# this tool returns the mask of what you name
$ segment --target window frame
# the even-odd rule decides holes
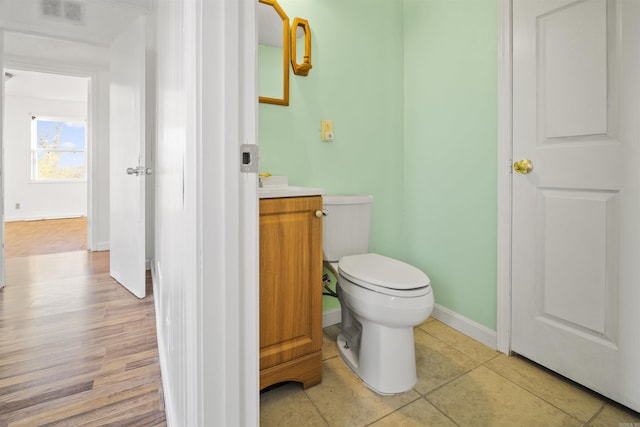
[[[80,183],[87,182],[88,169],[88,148],[88,121],[86,117],[78,116],[67,116],[31,114],[30,119],[31,123],[30,132],[30,182],[39,184],[56,183]],[[71,123],[80,123],[84,124],[84,149],[55,148],[50,148],[44,149],[39,147],[38,122],[41,121]],[[83,175],[79,178],[42,178],[38,176],[39,172],[38,165],[38,154],[44,152],[50,152],[52,151],[63,153],[83,153]]]

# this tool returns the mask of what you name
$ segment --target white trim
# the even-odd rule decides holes
[[[34,184],[38,185],[43,184],[86,184],[88,179],[84,178],[69,178],[49,179],[43,178],[39,179],[31,177],[27,184]],[[31,148],[32,159],[34,151],[47,151],[49,150],[39,149],[35,150]],[[56,150],[62,152],[73,152],[68,150]],[[74,152],[80,152],[85,153],[86,157],[86,151],[73,151]],[[30,162],[33,163],[33,160]],[[85,172],[86,175],[86,169]]]
[[[240,409],[242,416],[239,421],[246,426],[260,424],[259,363],[259,344],[260,340],[259,319],[259,215],[258,173],[239,173],[240,177],[240,253],[240,332],[242,339],[240,343],[242,349],[240,366],[242,374],[240,380]],[[239,57],[241,72],[239,76],[240,102],[240,137],[239,144],[258,144],[257,37],[257,27],[256,20],[257,2],[253,0],[241,0],[239,4],[237,33],[240,37],[239,48]],[[236,161],[240,164],[240,147],[236,145]]]
[[[442,306],[435,303],[431,316],[439,321],[480,342],[496,350],[497,338],[497,333],[494,331]]]
[[[109,72],[108,60],[104,65],[96,64],[74,64],[54,62],[36,57],[25,57],[18,55],[5,55],[4,68],[14,69],[18,69],[26,71],[33,71],[45,73],[66,75],[80,77],[93,77],[100,72]],[[52,36],[41,36],[43,38],[57,40],[57,38]],[[75,42],[94,47],[89,43],[85,43]],[[26,34],[23,32],[17,32],[21,34]]]
[[[199,328],[200,347],[197,373],[201,379],[196,402],[200,425],[237,425],[248,426],[259,425],[259,353],[258,216],[257,173],[245,174],[240,172],[241,144],[257,144],[257,42],[255,13],[257,2],[250,0],[218,2],[198,0],[197,75],[198,110],[196,114],[197,128],[198,162],[197,166],[198,242],[202,249],[198,276],[200,321]]]
[[[432,317],[453,328],[478,341],[495,349],[497,342],[497,333],[494,331],[440,305],[435,304],[432,314]],[[322,327],[324,328],[334,325],[341,323],[341,308],[335,308],[323,312],[323,318]]]
[[[497,341],[497,333],[494,331],[442,306],[435,304],[432,313],[432,317],[447,325],[484,344],[495,349]],[[323,320],[322,327],[324,328],[341,323],[341,308],[336,308],[323,312]]]
[[[46,115],[30,112],[31,122],[30,137],[31,141],[30,152],[31,156],[30,163],[31,167],[29,184],[43,184],[88,183],[89,152],[88,148],[90,140],[89,130],[89,122],[86,114],[83,116]],[[79,124],[84,124],[84,149],[71,149],[55,147],[53,148],[43,148],[39,147],[38,123],[41,122],[49,122],[64,123],[66,128],[66,123]],[[84,156],[83,171],[83,176],[79,178],[39,178],[38,157],[38,153],[49,151],[63,153],[80,153]],[[89,86],[87,82],[87,100],[84,104],[88,112],[89,106],[89,99],[88,94]]]
[[[105,220],[100,213],[100,206],[98,194],[100,194],[100,159],[98,146],[100,143],[100,136],[99,129],[103,126],[109,127],[109,123],[98,123],[101,117],[99,103],[103,101],[100,97],[100,86],[103,82],[99,72],[89,72],[90,77],[88,91],[88,108],[87,112],[88,130],[87,138],[88,142],[87,147],[87,165],[89,174],[87,176],[88,181],[87,206],[87,216],[88,220],[87,231],[87,248],[90,250],[109,250],[110,246],[109,240],[106,243],[99,241],[100,231],[99,224],[102,224]],[[106,221],[110,223],[110,217],[107,216]]]
[[[91,250],[94,251],[106,251],[110,250],[110,246],[109,241],[99,241],[101,242],[97,242]]]
[[[329,310],[323,312],[323,316],[322,325],[323,328],[340,323],[341,321],[341,308],[337,308]]]
[[[73,219],[85,217],[87,216],[86,213],[78,213],[76,214],[72,213],[62,215],[54,216],[56,215],[36,216],[19,216],[5,217],[4,222],[19,222],[23,221],[27,222],[32,221],[46,220],[69,219]]]
[[[498,180],[497,197],[498,202],[497,211],[497,324],[497,350],[509,354],[511,349],[511,240],[512,170],[511,166],[512,160],[512,0],[498,0],[498,122],[497,161],[498,167],[497,176]]]
[[[4,31],[0,25],[0,70],[2,74],[2,84],[0,87],[0,221],[0,241],[3,242],[0,246],[0,289],[4,288],[5,276],[5,261],[4,238],[5,231],[4,226],[4,192],[5,183],[4,152],[5,154],[3,137],[4,133],[4,113],[5,95],[4,72]]]
[[[159,290],[161,278],[159,277],[154,262],[151,265],[151,271],[154,301],[154,311],[156,314],[156,332],[159,356],[159,361],[163,393],[163,399],[165,410],[165,415],[167,426],[177,426],[178,424],[175,419],[175,411],[173,408],[173,400],[165,397],[167,390],[172,390],[170,379],[170,375],[166,371],[166,367],[169,366],[166,356],[168,354],[164,338],[164,323],[162,319],[158,319],[158,313],[162,313],[159,306],[159,296],[161,295]]]

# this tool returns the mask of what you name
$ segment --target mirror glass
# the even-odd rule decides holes
[[[258,26],[258,93],[260,102],[281,105],[289,105],[289,45],[290,41],[289,28],[289,19],[276,0],[259,0],[257,12]]]

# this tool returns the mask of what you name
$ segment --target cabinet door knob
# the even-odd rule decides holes
[[[315,216],[319,218],[323,216],[323,214],[321,210],[316,210],[315,212]]]

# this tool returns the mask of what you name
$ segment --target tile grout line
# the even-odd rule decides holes
[[[435,408],[440,413],[452,422],[456,426],[460,427],[460,425],[452,419],[439,408],[426,398],[426,394],[437,389],[450,382],[449,380],[447,383],[443,384],[432,390],[424,394],[413,388],[411,390],[415,391],[418,397],[373,421],[365,425],[370,426],[410,405],[415,403],[421,399],[423,399]],[[329,427],[333,427],[325,418],[313,401],[306,392],[304,389],[305,395]],[[421,329],[421,331],[431,336],[445,345],[466,356],[469,357],[469,356],[447,343],[437,338],[425,331]],[[331,360],[335,358],[340,358],[338,353],[326,359],[323,359],[323,364],[327,361]],[[475,368],[464,372],[454,378],[454,379],[469,372]],[[421,325],[415,327],[419,329]],[[430,323],[428,321],[422,324]],[[472,358],[474,360],[479,363],[480,362]]]
[[[607,405],[603,402],[604,403],[600,409],[585,423],[584,422],[584,427],[586,427],[590,426],[590,423],[596,419],[604,410]]]
[[[604,409],[605,403],[601,401],[601,405],[600,409],[596,411],[596,414],[589,419],[586,423],[584,423],[576,417],[570,414],[555,404],[547,400],[533,391],[526,388],[515,382],[509,378],[485,364],[489,362],[494,359],[490,359],[481,365],[482,366],[506,380],[529,394],[546,403],[573,419],[585,426],[594,419],[594,417],[598,414]],[[512,356],[506,356],[509,357],[514,357]]]
[[[331,427],[331,425],[317,406],[313,400],[308,394],[306,389],[303,389],[304,394],[307,399],[311,404],[321,418],[325,423],[327,426]],[[330,357],[329,359],[325,359],[327,360],[331,359]],[[323,359],[323,363],[324,365],[324,361]]]
[[[331,425],[317,406],[313,400],[308,394],[306,389],[303,389],[305,396],[312,405],[317,412],[321,419],[325,422],[327,426],[331,427]],[[322,360],[323,367],[323,369],[326,362],[331,360],[337,357],[339,357],[339,355],[336,350],[336,354],[333,355]],[[332,338],[326,337],[333,342],[336,342],[331,339]]]
[[[385,418],[414,403],[423,398],[422,397],[418,392],[418,397],[415,399],[390,412],[371,422],[366,424],[365,426],[370,426]],[[411,389],[414,390],[416,389]]]
[[[423,324],[417,327],[421,331],[427,334],[431,337],[455,350],[478,363],[481,365],[490,361],[503,354],[495,350],[496,354],[490,358],[486,360],[482,361],[463,351],[456,346],[449,343],[434,335],[426,330],[420,327],[426,324]],[[470,337],[467,338],[471,339],[479,344],[491,349],[491,347],[486,346],[478,341]],[[462,334],[460,331],[455,331]]]
[[[420,392],[419,394],[432,404],[434,403],[427,399],[427,395],[431,394],[461,377],[469,373],[488,362],[499,356],[499,354],[483,362],[476,359],[452,345],[435,336],[427,331],[423,329],[418,326],[421,332],[425,333],[434,339],[438,341],[446,346],[467,357],[471,359],[478,364],[478,365],[463,372],[453,377],[447,381],[428,391],[422,394]]]

